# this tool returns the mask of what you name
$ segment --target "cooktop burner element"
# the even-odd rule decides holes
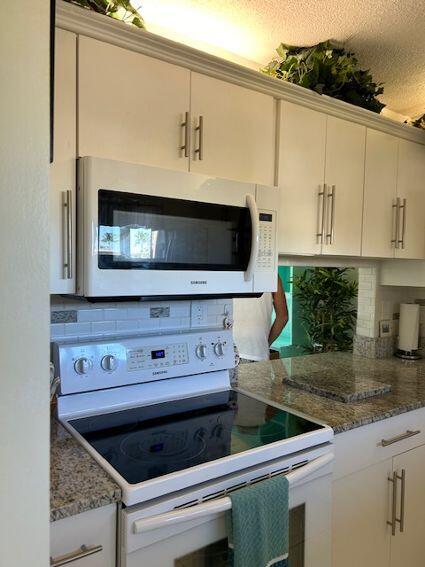
[[[134,484],[242,452],[323,428],[323,426],[239,392],[231,390],[129,409],[121,411],[71,420],[70,425],[99,453],[111,464],[128,483]]]

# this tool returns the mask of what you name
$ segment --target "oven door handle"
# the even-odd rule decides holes
[[[245,273],[244,277],[245,281],[251,281],[253,277],[254,272],[259,250],[259,217],[258,210],[255,198],[252,194],[246,194],[246,201],[250,214],[252,230],[251,245],[251,251],[249,261]]]
[[[231,509],[231,501],[229,497],[225,497],[214,500],[186,508],[179,509],[169,512],[151,517],[138,519],[133,522],[133,534],[139,534],[161,528],[165,528],[212,515],[222,513]],[[334,457],[333,453],[329,453],[313,460],[307,464],[285,475],[291,487],[299,483],[318,470],[333,462]]]

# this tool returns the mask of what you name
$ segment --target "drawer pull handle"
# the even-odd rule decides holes
[[[380,443],[378,443],[378,446],[386,447],[390,445],[409,438],[419,434],[422,432],[419,430],[411,431],[413,430],[407,430],[406,432],[399,435],[391,438],[389,439],[382,439]]]
[[[50,567],[60,567],[71,563],[78,560],[100,552],[104,549],[102,545],[98,545],[90,546],[83,545],[77,550],[69,553],[55,558],[50,557]]]

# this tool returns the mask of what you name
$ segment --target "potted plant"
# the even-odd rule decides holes
[[[300,317],[308,338],[309,344],[307,350],[313,353],[335,351],[345,351],[352,350],[353,334],[357,311],[355,307],[355,300],[357,296],[357,281],[349,278],[350,268],[307,268],[304,272],[293,277],[295,296],[299,306]]]
[[[66,0],[69,2],[113,18],[136,26],[143,29],[145,27],[143,19],[138,10],[132,6],[130,0]]]
[[[263,68],[262,72],[276,78],[293,83],[312,90],[320,94],[324,94],[379,113],[385,105],[376,98],[383,93],[383,84],[374,82],[369,70],[363,70],[359,68],[357,59],[353,53],[348,51],[329,40],[310,47],[296,47],[282,43],[276,50],[279,57],[272,60],[267,66]]]

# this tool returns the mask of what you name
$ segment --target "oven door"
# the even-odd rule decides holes
[[[121,567],[142,567],[146,565],[165,567],[227,567],[227,538],[225,528],[225,510],[229,508],[229,498],[218,497],[207,502],[147,517],[130,510],[123,510],[123,522]],[[331,469],[329,465],[331,455],[325,455],[300,469],[295,470],[300,480],[293,486],[290,482],[289,567],[329,567],[331,559],[330,531],[331,519]],[[311,474],[308,469],[315,469]]]
[[[262,273],[266,270],[273,272],[275,249],[268,233],[275,231],[275,212],[257,210],[255,185],[217,179],[204,176],[84,157],[80,162],[81,195],[79,201],[79,259],[78,294],[91,297],[130,296],[147,298],[161,296],[247,294],[254,292],[254,271],[258,267]],[[260,227],[263,235],[260,244]],[[270,259],[268,266],[262,264]]]

